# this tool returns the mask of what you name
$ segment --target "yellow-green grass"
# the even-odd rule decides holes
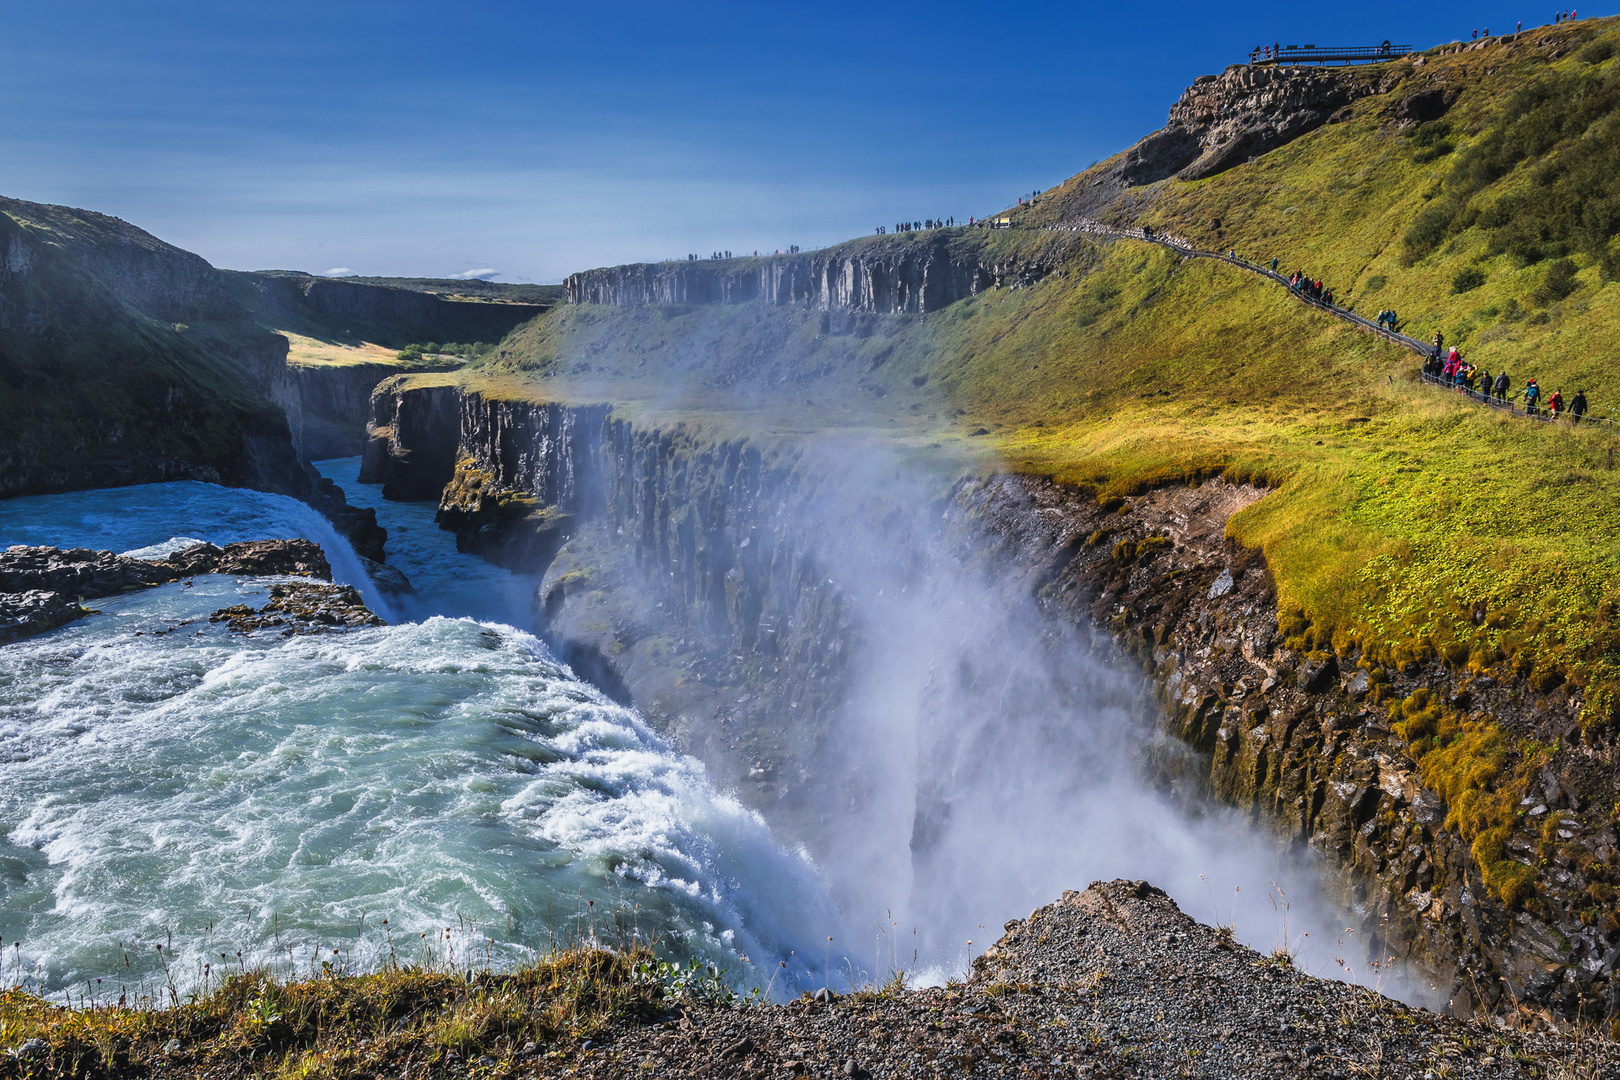
[[[289,341],[287,362],[293,366],[314,367],[346,367],[364,365],[381,365],[407,372],[428,367],[440,367],[461,362],[461,357],[435,354],[403,354],[398,350],[365,341],[350,342],[315,338],[284,329],[274,331]]]
[[[334,1077],[449,1064],[448,1056],[492,1055],[509,1068],[531,1040],[544,1052],[594,1033],[615,1020],[656,1014],[674,991],[669,965],[660,965],[645,946],[619,952],[577,947],[508,973],[390,967],[364,976],[327,975],[286,982],[256,971],[230,977],[215,991],[176,1007],[154,1008],[147,1003],[71,1007],[53,1004],[19,990],[0,991],[0,1052],[17,1049],[29,1039],[43,1039],[50,1047],[48,1056],[1,1058],[0,1075],[37,1076],[145,1074],[276,1077]]]

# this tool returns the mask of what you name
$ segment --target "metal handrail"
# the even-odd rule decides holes
[[[1372,46],[1287,46],[1274,49],[1268,57],[1263,46],[1252,51],[1249,55],[1250,64],[1291,64],[1312,63],[1319,64],[1337,62],[1351,63],[1393,60],[1413,51],[1413,46],[1389,44]]]
[[[1339,306],[1326,304],[1293,287],[1283,275],[1233,254],[1224,254],[1196,249],[1185,239],[1174,235],[1138,228],[1121,228],[1091,219],[1078,220],[1045,227],[1047,231],[1083,232],[1117,238],[1134,239],[1161,245],[1185,257],[1217,260],[1266,278],[1284,287],[1300,302],[1354,324],[1360,329],[1412,350],[1427,360],[1431,354],[1431,346],[1419,340],[1385,327]],[[1566,408],[1561,416],[1551,417],[1544,408],[1528,410],[1461,388],[1473,399],[1516,416],[1545,420],[1552,419],[1615,425],[1617,421],[1612,417],[1597,417],[1588,412],[1577,419]],[[1458,389],[1455,385],[1419,369],[1422,380],[1451,389]]]

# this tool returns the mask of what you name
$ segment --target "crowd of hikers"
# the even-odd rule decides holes
[[[1550,396],[1545,394],[1535,379],[1531,379],[1519,394],[1510,396],[1511,380],[1505,371],[1493,376],[1481,366],[1467,363],[1456,346],[1445,352],[1443,334],[1437,333],[1422,370],[1426,377],[1464,393],[1475,395],[1487,403],[1506,405],[1517,400],[1528,415],[1579,422],[1587,415],[1588,405],[1584,390],[1580,390],[1566,403],[1560,389],[1555,389]],[[1330,307],[1337,307],[1333,290],[1303,270],[1296,270],[1287,279],[1288,287],[1298,295]],[[1401,326],[1400,316],[1393,308],[1378,311],[1376,322],[1379,328],[1398,333]],[[1151,240],[1155,238],[1151,228],[1143,228],[1144,238]],[[1272,258],[1270,268],[1277,275],[1278,259]],[[1239,258],[1234,250],[1229,253],[1233,259]]]
[[[1296,270],[1289,279],[1289,287],[1301,295],[1331,307],[1335,306],[1333,291],[1325,286],[1321,279],[1312,279],[1302,270]]]
[[[1455,345],[1445,353],[1443,334],[1437,333],[1430,353],[1423,367],[1424,375],[1461,393],[1477,394],[1483,401],[1505,404],[1521,399],[1525,412],[1531,416],[1545,416],[1555,420],[1566,417],[1577,425],[1587,413],[1588,407],[1584,390],[1579,390],[1566,405],[1560,389],[1555,389],[1550,396],[1545,396],[1536,379],[1532,378],[1518,395],[1511,395],[1511,379],[1505,370],[1493,377],[1483,366],[1468,363]]]
[[[955,226],[954,217],[943,219],[929,219],[919,222],[904,222],[895,224],[892,228],[888,226],[878,226],[875,230],[875,235],[884,235],[890,232],[899,233]]]
[[[686,257],[686,261],[698,261],[705,258],[712,260],[732,259],[733,255],[730,250],[712,252],[709,256],[705,257],[690,252]],[[786,248],[778,249],[774,252],[775,255],[796,254],[801,253],[801,247],[797,245],[790,245]],[[753,253],[754,258],[760,256],[757,248]]]

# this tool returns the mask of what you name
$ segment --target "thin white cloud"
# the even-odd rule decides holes
[[[339,277],[358,276],[358,272],[346,267],[338,267],[327,270],[322,276],[333,277]]]
[[[491,280],[498,276],[500,272],[492,268],[480,268],[449,275],[450,280]]]

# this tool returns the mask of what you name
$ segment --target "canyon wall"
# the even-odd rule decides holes
[[[1433,973],[1451,1011],[1508,1013],[1530,1004],[1562,1016],[1616,1010],[1620,920],[1590,916],[1618,841],[1612,823],[1582,824],[1571,815],[1582,803],[1573,707],[1558,692],[1527,698],[1522,687],[1474,686],[1464,691],[1440,664],[1413,664],[1399,672],[1340,670],[1332,659],[1291,649],[1279,629],[1276,595],[1263,558],[1224,539],[1227,518],[1265,493],[1217,481],[1101,505],[1091,496],[1040,479],[1005,477],[959,483],[924,532],[885,534],[899,565],[924,544],[964,545],[1018,570],[1049,620],[1093,634],[1123,663],[1140,665],[1155,690],[1159,727],[1187,750],[1153,755],[1148,767],[1163,787],[1211,794],[1320,853],[1339,899],[1378,954]],[[823,514],[818,495],[840,481],[793,448],[710,438],[688,428],[642,429],[603,408],[492,401],[446,388],[379,389],[367,470],[414,497],[440,496],[442,520],[468,547],[546,574],[536,599],[540,625],[578,670],[629,702],[779,825],[813,814],[840,793],[810,769],[864,647],[858,600],[827,576],[825,559],[849,523]],[[1565,750],[1533,784],[1538,808],[1508,843],[1508,854],[1541,867],[1534,900],[1522,908],[1502,903],[1484,883],[1476,856],[1446,821],[1448,807],[1423,781],[1378,700],[1422,691],[1453,700],[1462,693]]]
[[[1056,246],[1039,252],[998,255],[991,249],[984,230],[958,227],[871,238],[815,252],[767,257],[638,264],[590,270],[570,276],[565,283],[570,303],[620,306],[757,303],[772,306],[802,306],[813,310],[888,313],[928,313],[993,287],[1033,284],[1062,265],[1064,250]]]
[[[378,384],[399,374],[399,368],[386,364],[288,364],[286,371],[289,388],[286,396],[276,398],[286,410],[296,446],[304,457],[312,461],[363,454],[367,441],[367,430],[372,418],[372,396]],[[452,370],[455,365],[446,364],[442,370]],[[429,366],[414,371],[434,371]]]
[[[238,303],[258,313],[261,319],[278,327],[321,336],[332,334],[346,340],[361,337],[392,347],[401,347],[412,342],[497,342],[517,326],[549,310],[545,305],[508,302],[484,302],[449,299],[432,293],[285,271],[269,272],[216,271]]]

